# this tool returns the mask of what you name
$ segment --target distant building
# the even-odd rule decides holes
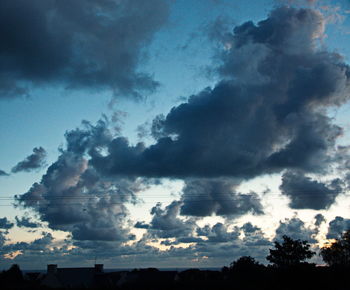
[[[77,287],[86,288],[96,286],[99,284],[100,278],[103,274],[103,264],[97,264],[93,267],[77,268],[58,268],[56,264],[47,265],[47,272],[46,276],[42,280],[41,285],[46,286],[53,288],[73,288]]]

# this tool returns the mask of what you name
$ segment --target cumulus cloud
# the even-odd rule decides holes
[[[41,226],[41,224],[36,222],[33,222],[30,217],[24,217],[24,216],[20,218],[17,215],[15,218],[17,227],[35,228],[37,228]]]
[[[111,140],[112,136],[105,121],[101,121],[94,127],[87,122],[83,123],[87,130],[77,129],[66,133],[67,144],[66,149],[62,149],[57,161],[50,165],[40,182],[34,183],[30,189],[24,194],[17,196],[17,202],[25,208],[32,208],[38,212],[42,221],[47,221],[50,228],[71,232],[73,239],[80,240],[104,240],[123,241],[135,238],[129,232],[128,227],[126,202],[132,202],[135,198],[135,193],[143,187],[137,178],[105,178],[97,173],[93,168],[89,166],[88,161],[85,157],[87,150],[92,154],[96,150],[100,149]]]
[[[294,218],[288,219],[288,218],[283,221],[280,221],[278,228],[276,230],[276,239],[280,239],[285,235],[286,235],[294,239],[306,240],[307,241],[311,243],[312,243],[316,242],[315,237],[315,236],[318,232],[317,228],[306,227],[305,222],[304,222],[300,219],[296,217],[292,217]]]
[[[29,172],[29,171],[42,168],[45,164],[47,153],[45,149],[41,147],[35,147],[32,154],[28,156],[22,161],[21,161],[15,165],[12,169],[12,173],[17,173],[23,171]]]
[[[350,229],[350,219],[346,219],[342,217],[338,216],[337,216],[329,223],[328,232],[326,237],[329,239],[335,239],[340,237],[344,231],[346,231]]]
[[[326,221],[325,217],[321,214],[317,214],[316,216],[315,214],[314,220],[315,218],[315,223],[314,223],[316,227],[319,227],[322,223]]]
[[[0,229],[4,229],[6,230],[11,229],[14,225],[14,223],[10,222],[5,216],[4,218],[0,218]]]
[[[220,243],[231,242],[238,239],[240,234],[239,230],[237,228],[232,231],[229,231],[227,225],[226,225],[222,223],[217,223],[211,227],[207,225],[202,228],[198,228],[196,233],[200,236],[202,236],[206,237],[208,242]]]
[[[329,208],[334,202],[336,197],[342,192],[341,181],[339,178],[333,180],[326,184],[320,181],[314,180],[306,176],[300,172],[288,171],[283,174],[282,179],[282,183],[280,187],[283,194],[287,195],[291,199],[290,203],[290,207],[294,209],[304,209],[308,208],[317,210]]]
[[[212,226],[207,225],[197,229],[198,236],[202,237],[202,241],[199,241],[193,248],[198,255],[204,255],[213,260],[218,259],[222,261],[225,260],[229,263],[238,258],[244,255],[249,255],[254,257],[263,262],[268,252],[268,247],[271,246],[271,242],[264,235],[260,228],[249,223],[244,224],[241,228],[236,226],[232,227],[226,224],[218,223]]]
[[[256,24],[248,22],[236,27],[231,37],[232,47],[221,56],[222,63],[217,69],[222,79],[214,88],[208,88],[197,94],[190,97],[188,101],[172,108],[168,115],[155,118],[152,127],[152,134],[156,139],[156,143],[147,147],[143,142],[131,146],[125,137],[117,137],[109,146],[107,155],[93,156],[91,162],[99,172],[109,175],[126,175],[188,178],[189,177],[215,177],[230,176],[249,179],[262,174],[280,172],[285,169],[296,169],[308,172],[324,172],[334,153],[336,140],[343,132],[342,128],[332,123],[332,119],[326,115],[325,109],[340,105],[348,100],[349,84],[349,69],[340,55],[325,50],[317,45],[317,41],[322,35],[324,28],[324,20],[319,12],[309,9],[299,9],[283,7],[272,11],[267,19]]]
[[[138,64],[144,59],[143,48],[152,38],[155,32],[163,25],[167,18],[168,10],[166,1],[154,0],[145,2],[136,0],[126,1],[105,0],[93,1],[44,1],[36,0],[29,2],[21,0],[5,0],[0,3],[0,19],[1,34],[0,57],[1,68],[0,73],[0,97],[12,97],[28,95],[31,87],[42,85],[61,85],[65,87],[74,88],[110,89],[117,93],[132,95],[139,95],[140,91],[153,91],[158,85],[149,74],[138,71]]]
[[[238,182],[234,180],[224,179],[196,179],[192,180],[186,180],[185,186],[183,190],[182,200],[183,204],[181,208],[181,215],[204,216],[209,216],[214,214],[224,216],[233,216],[238,217],[247,213],[262,214],[263,212],[262,205],[260,204],[260,200],[257,194],[252,192],[248,194],[241,194],[234,189],[238,186]]]
[[[261,228],[255,226],[249,222],[246,222],[241,228],[244,234],[243,242],[242,243],[247,247],[261,247],[261,251],[267,250],[267,247],[271,246],[271,241],[265,237],[263,232]]]
[[[181,238],[190,236],[192,233],[196,224],[193,219],[181,219],[179,216],[180,210],[182,203],[181,201],[174,201],[164,208],[163,210],[160,203],[157,203],[151,210],[152,219],[149,225],[142,223],[137,223],[134,227],[141,228],[147,228],[149,233],[153,236],[161,238],[173,238],[171,237]]]

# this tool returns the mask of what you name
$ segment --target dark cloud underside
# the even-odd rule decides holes
[[[181,214],[185,215],[202,216],[210,216],[214,214],[224,216],[238,217],[247,213],[262,214],[263,210],[258,195],[254,193],[244,194],[235,191],[235,187],[237,187],[237,182],[227,179],[198,179],[194,180],[187,180],[183,192],[182,198],[183,204],[181,208]]]
[[[6,230],[10,229],[15,225],[9,221],[5,216],[4,218],[0,218],[0,229],[4,229]]]
[[[321,182],[316,180],[313,180],[299,172],[290,172],[290,171],[283,174],[282,181],[280,188],[283,194],[287,195],[291,198],[290,207],[296,209],[302,209],[309,208],[317,210],[329,208],[334,202],[336,197],[342,192],[341,187],[341,179],[335,179],[327,184]]]
[[[350,219],[346,219],[342,217],[338,216],[337,216],[330,222],[329,223],[328,232],[326,237],[329,239],[336,239],[340,237],[344,232],[350,229]]]
[[[217,68],[223,79],[213,88],[208,88],[196,95],[191,96],[188,101],[172,108],[168,115],[155,118],[152,129],[156,144],[146,147],[142,142],[132,147],[124,137],[115,138],[108,146],[108,156],[96,154],[92,156],[91,163],[97,170],[107,175],[123,175],[157,177],[215,177],[226,176],[248,178],[281,171],[287,168],[309,172],[324,172],[327,167],[337,139],[342,133],[342,128],[334,124],[325,111],[328,107],[337,106],[348,100],[350,70],[339,55],[320,48],[317,44],[317,38],[322,36],[324,20],[318,12],[310,9],[298,9],[283,7],[272,11],[267,19],[258,23],[247,22],[235,28],[231,36],[232,48],[221,55],[222,64]]]
[[[137,96],[143,91],[152,91],[159,85],[149,74],[138,71],[138,66],[145,56],[141,51],[167,19],[168,9],[166,1],[156,0],[145,1],[133,0],[124,1],[108,0],[89,1],[78,0],[74,1],[34,0],[29,2],[24,0],[5,0],[0,2],[0,33],[1,37],[0,52],[0,97],[14,97],[24,95],[28,95],[31,87],[46,85],[60,85],[71,88],[110,89],[117,93]]]

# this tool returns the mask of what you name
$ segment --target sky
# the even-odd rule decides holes
[[[172,267],[222,267],[242,256],[249,255],[263,263],[274,243],[285,235],[308,241],[315,252],[350,228],[350,125],[349,121],[350,75],[350,2],[346,0],[253,1],[247,0],[95,0],[82,1],[5,0],[0,2],[0,135],[1,143],[0,166],[0,270],[17,263],[24,269],[44,269],[50,262],[62,266],[89,266],[96,262],[104,264],[106,268]],[[317,254],[312,262],[323,264]]]

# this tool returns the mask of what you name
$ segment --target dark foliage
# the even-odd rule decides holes
[[[350,265],[350,230],[348,230],[342,234],[342,236],[330,245],[324,246],[321,250],[320,254],[322,257],[325,263],[326,263],[330,266],[338,266],[349,267]]]
[[[14,264],[7,270],[0,273],[0,285],[2,285],[2,287],[11,287],[20,288],[23,284],[24,280],[23,277],[22,272],[17,264]]]
[[[244,256],[231,263],[229,269],[232,271],[236,271],[240,272],[256,270],[262,267],[262,265],[253,258],[249,256]]]
[[[270,262],[277,267],[288,267],[295,266],[299,265],[306,260],[311,258],[316,253],[310,250],[310,245],[307,241],[295,240],[285,235],[284,235],[282,244],[275,240],[275,249],[270,249],[270,254],[265,258]]]

